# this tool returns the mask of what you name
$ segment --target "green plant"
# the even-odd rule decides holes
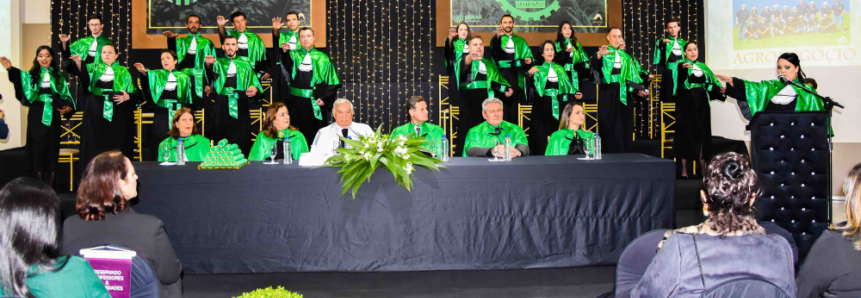
[[[278,286],[275,290],[271,286],[263,289],[257,289],[251,292],[244,293],[240,296],[233,298],[303,298],[303,295],[295,293],[288,291],[281,286]]]
[[[353,199],[362,183],[368,181],[377,168],[381,166],[390,171],[398,183],[411,192],[412,182],[411,176],[417,165],[427,169],[440,170],[437,164],[442,162],[436,158],[431,157],[431,150],[422,146],[426,144],[425,137],[415,137],[412,133],[409,137],[401,135],[390,140],[389,135],[380,133],[380,126],[373,135],[360,137],[358,141],[341,137],[342,141],[349,145],[350,149],[341,148],[336,151],[341,154],[330,157],[322,167],[340,167],[342,190],[342,197],[351,187]]]

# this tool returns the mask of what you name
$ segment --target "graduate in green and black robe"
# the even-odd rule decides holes
[[[509,83],[502,76],[499,70],[491,60],[483,57],[484,49],[482,39],[478,36],[472,36],[469,42],[470,53],[454,63],[454,75],[450,85],[455,88],[449,88],[458,94],[460,111],[459,112],[458,138],[455,139],[456,154],[461,154],[464,147],[464,134],[472,128],[483,122],[481,104],[486,98],[504,98],[513,96],[514,92]]]
[[[500,28],[490,42],[491,54],[502,76],[510,85],[514,92],[512,96],[500,98],[506,104],[505,120],[511,122],[516,122],[518,114],[518,104],[526,104],[526,96],[524,91],[525,81],[525,74],[533,65],[533,55],[525,39],[513,33],[514,23],[513,16],[506,15],[501,18]]]
[[[187,74],[176,69],[177,61],[175,52],[168,50],[163,50],[161,56],[163,69],[155,70],[147,70],[141,63],[136,63],[135,67],[144,77],[140,82],[143,97],[154,106],[154,115],[153,124],[150,128],[150,140],[149,144],[152,160],[156,159],[158,150],[156,141],[164,137],[172,128],[173,115],[181,108],[193,108],[194,103],[191,90],[193,85],[191,80]]]
[[[412,96],[406,103],[410,116],[410,122],[393,129],[389,137],[393,139],[401,135],[408,136],[412,134],[416,137],[425,137],[425,147],[430,148],[435,148],[434,146],[439,144],[439,141],[446,137],[445,132],[440,126],[427,122],[429,119],[427,103],[422,96]],[[444,152],[449,152],[446,147]]]
[[[678,20],[674,19],[670,19],[665,24],[665,36],[658,39],[655,43],[653,64],[658,66],[658,73],[662,73],[661,90],[672,90],[674,83],[670,78],[673,71],[669,65],[684,58],[684,49],[687,42],[679,37],[680,27]],[[673,97],[671,92],[661,92],[661,96],[660,100],[664,102],[670,102]]]
[[[573,88],[571,81],[563,67],[553,62],[556,54],[555,44],[548,40],[541,45],[543,64],[535,66],[528,72],[529,76],[527,80],[527,94],[529,101],[533,103],[531,120],[529,125],[530,129],[529,142],[531,148],[538,156],[545,151],[550,135],[558,129],[561,108],[570,100],[581,99],[582,95]]]
[[[224,17],[219,16],[217,20],[220,40],[223,44],[227,37],[231,36],[237,39],[238,48],[236,54],[239,57],[249,63],[260,81],[264,81],[270,78],[271,70],[271,66],[267,58],[267,49],[262,39],[256,34],[247,30],[245,13],[241,12],[236,12],[230,15],[230,20],[233,24],[235,30],[226,30],[225,25],[227,21]]]
[[[337,93],[341,86],[341,82],[333,65],[328,56],[314,47],[314,31],[309,28],[301,28],[300,33],[300,47],[294,50],[287,50],[282,47],[281,56],[282,66],[290,80],[289,94],[287,96],[288,107],[292,106],[293,122],[307,139],[313,139],[319,129],[328,125],[328,116],[332,112]]]
[[[114,45],[109,44],[102,47],[101,52],[101,62],[89,64],[82,60],[80,56],[71,56],[77,67],[71,68],[80,79],[84,95],[84,99],[77,104],[84,110],[83,117],[81,139],[81,164],[85,165],[97,155],[105,151],[118,150],[131,160],[134,156],[133,147],[135,134],[134,125],[134,113],[140,100],[140,96],[129,69],[120,65],[116,60],[118,55]]]
[[[594,138],[594,133],[585,130],[585,113],[584,108],[581,102],[575,101],[567,104],[562,112],[561,118],[559,124],[559,130],[553,133],[551,136],[545,152],[546,156],[557,155],[572,155],[585,154],[587,150],[588,142]]]
[[[277,148],[276,153],[275,160],[283,160],[285,151],[284,142],[289,139],[291,151],[291,156],[293,160],[299,160],[301,154],[309,151],[308,144],[302,133],[298,131],[295,127],[291,126],[291,118],[288,109],[283,103],[275,102],[270,105],[267,112],[266,119],[263,125],[264,130],[259,133],[252,147],[248,160],[253,161],[259,161],[270,160],[273,148]]]
[[[12,66],[11,61],[4,57],[0,57],[0,62],[8,73],[10,82],[14,85],[15,94],[22,105],[29,107],[27,132],[26,137],[26,150],[28,157],[28,163],[36,173],[39,179],[52,186],[59,156],[61,128],[61,114],[67,113],[75,109],[75,104],[67,86],[65,78],[59,71],[57,64],[59,57],[55,57],[53,50],[47,46],[41,46],[37,49],[32,68],[28,71],[24,71]]]
[[[281,29],[284,25],[281,18],[277,17],[272,19],[273,27],[273,43],[274,53],[273,57],[274,61],[273,70],[271,73],[272,77],[271,90],[276,90],[274,100],[285,103],[290,110],[297,110],[295,103],[287,100],[290,93],[290,81],[291,79],[290,70],[284,68],[280,49],[285,49],[289,51],[295,50],[300,47],[299,25],[298,12],[291,11],[286,14],[285,19],[288,31],[281,33]]]
[[[216,56],[215,47],[211,40],[201,36],[200,29],[201,25],[200,18],[195,15],[188,15],[187,20],[188,36],[180,37],[175,33],[165,30],[164,35],[168,37],[168,49],[176,52],[178,64],[175,68],[186,74],[189,78],[192,85],[192,101],[197,104],[201,103],[206,96],[206,89],[208,89],[208,79],[206,76],[205,57],[210,56]]]
[[[202,162],[210,150],[211,145],[210,140],[200,134],[192,110],[188,108],[182,108],[174,114],[170,131],[167,133],[168,137],[161,142],[157,150],[158,154],[157,161],[164,162],[165,151],[166,148],[170,153],[169,157],[167,161],[176,163],[178,155],[176,148],[179,143],[183,143],[183,147],[186,161],[195,162]]]
[[[469,47],[468,43],[470,36],[470,29],[468,25],[464,23],[459,23],[455,29],[449,29],[449,36],[445,39],[444,52],[446,72],[449,77],[450,82],[455,78],[454,69],[454,65],[464,56],[469,54]],[[449,103],[453,106],[461,106],[461,102],[459,98],[456,86],[452,87],[454,84],[449,84]]]
[[[564,68],[571,82],[572,86],[576,92],[580,92],[580,80],[591,80],[590,75],[591,75],[589,59],[584,49],[577,39],[570,25],[567,21],[563,21],[560,25],[555,44],[556,55],[553,61]]]
[[[210,139],[216,140],[227,139],[230,144],[236,144],[243,153],[247,155],[250,149],[250,102],[260,99],[262,87],[251,65],[236,55],[237,45],[237,39],[231,36],[224,39],[222,46],[226,57],[217,59],[208,56],[206,63],[208,71],[207,77],[211,78],[210,85],[214,99],[207,103],[206,111],[207,117],[205,130]]]
[[[495,152],[500,159],[504,156],[504,141],[507,136],[511,139],[512,149],[512,157],[528,156],[531,153],[525,133],[522,128],[512,123],[503,120],[503,104],[501,100],[494,98],[488,98],[483,103],[485,110],[483,114],[486,121],[470,129],[465,138],[465,143],[463,153],[463,157],[493,157]]]
[[[600,79],[598,87],[598,131],[601,135],[602,145],[602,153],[628,153],[633,136],[633,109],[636,99],[646,97],[648,93],[648,88],[640,92],[628,83],[640,84],[645,88],[650,77],[641,67],[638,61],[619,48],[625,44],[621,34],[621,30],[617,28],[611,28],[607,37],[609,44],[601,47],[596,55],[591,59],[592,69]]]
[[[676,127],[673,142],[676,158],[681,160],[682,168],[682,177],[687,179],[687,160],[700,161],[700,169],[704,169],[706,156],[709,152],[711,136],[710,100],[725,100],[725,95],[720,91],[723,87],[710,69],[704,63],[696,61],[698,57],[698,46],[694,41],[685,45],[685,57],[672,63],[667,67],[672,71],[668,81],[674,82],[670,90],[676,104]]]
[[[91,15],[87,22],[91,35],[78,40],[69,45],[70,37],[66,34],[59,34],[60,44],[60,48],[57,52],[61,54],[64,59],[68,59],[73,56],[79,56],[88,64],[92,64],[97,62],[101,62],[101,50],[104,45],[112,44],[111,40],[103,35],[103,30],[104,24],[100,15]],[[66,70],[73,65],[73,61],[69,60],[64,60],[63,69]]]

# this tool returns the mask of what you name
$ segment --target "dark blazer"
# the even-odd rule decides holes
[[[65,220],[63,227],[63,244],[61,248],[61,255],[78,255],[80,249],[88,248],[103,245],[119,245],[133,250],[151,264],[160,282],[161,297],[182,297],[182,292],[180,275],[182,270],[181,265],[166,233],[163,222],[159,219],[151,215],[135,213],[130,209],[120,214],[106,214],[103,221],[84,221],[78,216],[72,216]]]
[[[798,273],[796,280],[798,287],[797,297],[861,297],[861,251],[855,249],[852,240],[858,241],[858,235],[849,239],[843,236],[841,231],[825,230],[812,246]]]

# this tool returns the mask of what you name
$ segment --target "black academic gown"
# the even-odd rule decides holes
[[[598,132],[601,138],[601,153],[625,153],[629,152],[631,143],[633,138],[633,110],[637,99],[642,98],[637,95],[637,90],[627,93],[627,106],[622,102],[620,96],[620,88],[627,88],[617,83],[611,83],[607,84],[598,84]],[[592,56],[591,61],[593,71],[602,72],[603,66],[603,61],[596,56]],[[617,74],[620,69],[614,69],[612,74]],[[600,72],[597,76],[604,76]],[[648,78],[644,78],[644,82]]]
[[[81,83],[81,90],[84,96],[79,108],[84,111],[81,130],[81,165],[86,165],[97,155],[107,151],[118,150],[131,160],[135,157],[133,145],[135,136],[135,129],[134,112],[140,99],[138,94],[129,94],[130,100],[119,104],[115,104],[113,110],[113,116],[110,122],[103,117],[104,105],[104,97],[93,94],[85,87],[90,85],[90,80],[99,80],[99,78],[90,78],[86,70],[88,65],[84,60],[81,67],[83,71],[78,72],[76,67],[70,68],[76,71]],[[113,81],[107,82],[97,81],[95,86],[106,89],[113,89]]]
[[[336,99],[336,94],[341,85],[329,85],[324,82],[318,83],[314,86],[310,84],[314,76],[313,72],[298,71],[293,76],[294,62],[290,55],[289,50],[286,54],[281,50],[281,65],[284,72],[282,75],[290,78],[290,87],[286,88],[288,92],[285,96],[291,118],[291,124],[299,129],[306,140],[314,140],[319,129],[328,125],[333,109],[333,105]],[[317,119],[314,114],[312,105],[316,104],[308,98],[296,96],[289,93],[290,88],[307,89],[313,89],[313,95],[315,99],[319,98],[324,102],[324,106],[320,106],[322,119]]]
[[[673,143],[676,158],[691,160],[698,160],[707,157],[711,142],[710,99],[724,100],[725,96],[721,94],[718,87],[714,87],[710,93],[703,88],[684,89],[685,79],[692,83],[705,83],[706,77],[688,76],[688,70],[678,63],[678,73],[676,95],[672,97],[676,105],[676,115],[677,123]],[[664,89],[667,93],[672,94],[672,89]],[[668,78],[672,77],[671,73]]]
[[[675,62],[683,58],[683,57],[679,55],[675,55],[671,52],[668,58],[664,58],[665,56],[664,52],[667,48],[664,46],[660,46],[659,49],[660,60],[658,64],[658,70],[661,74],[661,91],[659,99],[663,102],[672,102],[673,99],[672,90],[674,82],[672,80],[672,70],[670,67],[666,67],[671,63]],[[671,92],[666,92],[669,90]]]
[[[559,129],[559,120],[553,117],[552,108],[552,98],[549,96],[539,96],[532,81],[535,78],[531,76],[527,78],[527,91],[529,98],[533,98],[532,118],[529,127],[529,142],[530,148],[534,155],[542,155],[545,153],[550,135]],[[559,82],[547,82],[544,89],[559,89]],[[567,102],[561,102],[563,94],[557,96],[560,102],[559,113],[561,115]],[[574,95],[569,95],[572,100]]]
[[[60,99],[56,94],[52,96],[53,98],[51,106],[46,106],[44,102],[40,101],[31,102],[24,96],[23,85],[31,82],[21,82],[21,70],[17,68],[12,68],[9,72],[9,79],[13,84],[19,100],[23,106],[29,107],[27,132],[25,149],[29,160],[29,164],[34,172],[55,172],[57,167],[60,147],[61,123],[61,113],[55,110],[71,105],[70,103]],[[44,126],[42,122],[43,110],[46,108],[54,109],[50,126]],[[39,94],[52,94],[51,87],[47,88],[40,88]]]
[[[206,127],[205,131],[208,139],[217,142],[226,138],[229,144],[236,144],[246,157],[250,152],[251,144],[250,101],[258,99],[262,96],[262,90],[258,90],[257,95],[253,98],[249,98],[244,92],[240,92],[237,101],[237,118],[233,118],[229,113],[229,101],[228,96],[215,94],[215,88],[213,85],[218,75],[210,69],[208,72],[208,77],[213,79],[210,84],[212,91],[212,100],[206,102],[207,106],[206,108],[208,117],[205,123]],[[236,77],[228,77],[224,84],[224,88],[236,88],[237,84]]]
[[[166,138],[170,129],[169,121],[172,121],[173,115],[169,115],[169,109],[157,105],[152,97],[150,87],[148,81],[144,76],[141,80],[142,92],[147,102],[154,107],[154,116],[153,123],[150,130],[149,142],[150,156],[151,160],[158,160],[158,155],[160,142]],[[160,100],[174,99],[174,100],[178,98],[177,89],[170,91],[165,90],[161,93]],[[193,106],[188,104],[180,103],[181,108],[193,108]]]
[[[458,136],[455,140],[455,145],[456,151],[454,156],[461,156],[467,134],[471,128],[477,126],[485,121],[482,114],[482,102],[488,98],[488,91],[485,89],[465,89],[459,88],[459,83],[453,75],[450,84],[450,89],[456,93],[459,100],[458,132]],[[479,73],[476,75],[475,79],[471,79],[472,73],[472,66],[465,63],[465,59],[460,59],[460,77],[463,83],[470,83],[474,81],[487,81],[487,75]],[[504,93],[500,92],[494,91],[494,96],[500,99],[504,98]],[[493,90],[498,90],[502,87],[495,83],[491,83]],[[505,113],[514,108],[506,107],[503,108]],[[478,61],[472,61],[472,63],[478,63]],[[452,66],[452,75],[454,70]]]
[[[505,121],[517,123],[518,112],[518,104],[526,104],[526,96],[524,90],[519,85],[519,74],[529,70],[535,63],[526,65],[524,61],[521,67],[514,66],[510,68],[499,68],[500,74],[509,84],[514,91],[512,97],[505,97],[504,94],[498,98],[502,100],[505,106],[503,117]],[[494,35],[490,42],[494,61],[515,60],[515,53],[510,54],[503,51],[504,45],[501,45],[501,40],[498,36]]]

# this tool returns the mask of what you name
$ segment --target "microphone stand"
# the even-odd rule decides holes
[[[800,84],[794,81],[788,80],[782,75],[778,77],[782,83],[793,85],[815,96],[823,101],[826,113],[827,131],[827,137],[829,157],[828,172],[828,196],[827,194],[828,202],[828,222],[832,221],[832,203],[833,165],[833,146],[831,120],[834,106],[842,109],[846,108],[829,97],[821,95],[814,91],[809,89],[802,84]]]

